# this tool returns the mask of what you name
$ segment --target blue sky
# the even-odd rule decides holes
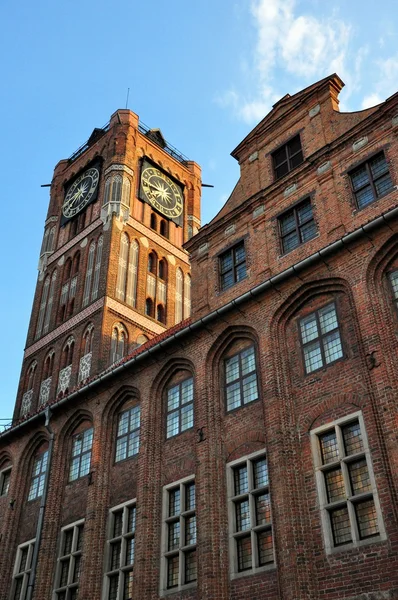
[[[202,222],[208,222],[221,207],[232,190],[239,175],[238,165],[229,153],[284,94],[293,93],[336,70],[346,84],[341,96],[341,111],[359,110],[380,102],[398,90],[397,9],[393,0],[376,3],[369,0],[335,0],[331,3],[320,0],[204,0],[195,3],[179,0],[153,0],[147,3],[130,0],[53,0],[19,1],[3,0],[0,9],[1,34],[0,41],[2,140],[0,147],[3,229],[0,239],[2,261],[1,308],[0,418],[11,417],[17,388],[37,274],[37,265],[48,201],[48,189],[39,186],[51,182],[53,169],[58,160],[68,157],[88,138],[93,128],[103,126],[116,109],[125,107],[128,87],[130,91],[128,107],[149,127],[160,127],[167,140],[202,167],[203,181],[216,187],[203,191]]]

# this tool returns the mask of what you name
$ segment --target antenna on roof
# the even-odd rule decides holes
[[[128,107],[129,93],[130,89],[129,87],[127,91],[126,106],[126,110]]]

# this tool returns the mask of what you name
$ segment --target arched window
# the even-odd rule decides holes
[[[59,308],[59,322],[62,323],[72,315],[75,307],[75,300],[80,261],[80,254],[78,251],[73,258],[68,258],[65,264],[64,268]]]
[[[111,202],[114,203],[120,203],[121,201],[122,181],[122,177],[119,175],[114,175],[112,179],[113,179],[112,184],[112,189]]]
[[[103,242],[103,236],[98,237],[98,241],[93,240],[89,247],[87,266],[86,272],[85,283],[83,298],[83,306],[86,306],[97,298],[98,292],[101,266]]]
[[[42,496],[44,489],[45,477],[47,469],[48,455],[48,446],[46,443],[39,451],[36,455],[34,459],[31,479],[28,497],[28,501],[31,501]]]
[[[55,236],[56,228],[57,227],[53,226],[46,229],[44,235],[40,255],[41,256],[45,253],[49,253],[53,251],[54,249]]]
[[[39,397],[39,406],[46,404],[50,398],[50,393],[54,363],[55,352],[52,348],[45,358]]]
[[[122,191],[122,205],[129,209],[130,206],[130,188],[131,190],[130,180],[126,177],[123,178]]]
[[[185,275],[184,284],[184,319],[190,317],[191,313],[191,276],[188,274]]]
[[[140,435],[140,405],[128,406],[131,401],[127,403],[127,407],[120,412],[118,416],[118,422],[116,438],[116,443],[115,462],[121,461],[136,455],[139,451]]]
[[[30,365],[28,369],[25,377],[24,392],[22,399],[20,413],[21,416],[25,416],[31,411],[34,392],[34,388],[37,369],[37,362],[35,359]]]
[[[168,222],[162,219],[160,222],[160,234],[165,237],[168,237]]]
[[[151,298],[147,298],[145,304],[145,314],[152,317],[154,316],[154,304],[152,299]]]
[[[179,371],[172,379],[166,390],[166,437],[169,438],[176,436],[184,431],[193,427],[194,419],[194,398],[193,379],[190,371]]]
[[[112,364],[120,360],[126,354],[127,350],[127,331],[122,323],[118,323],[114,325],[112,332],[111,345],[111,362]]]
[[[134,307],[136,306],[137,283],[139,252],[139,245],[136,240],[132,240],[131,245],[127,233],[123,233],[121,237],[120,244],[119,258],[118,273],[116,287],[116,297],[120,300]]]
[[[166,323],[166,320],[165,309],[163,305],[159,304],[157,307],[157,320],[162,323]]]
[[[164,259],[159,260],[158,273],[159,278],[165,281],[167,280],[167,261]]]
[[[176,271],[176,283],[175,306],[175,322],[178,323],[183,320],[183,274],[182,270],[178,267]]]
[[[69,388],[71,378],[73,358],[75,341],[73,336],[69,336],[63,348],[61,358],[61,369],[59,373],[59,377],[57,394],[61,393],[67,393]]]
[[[107,204],[109,201],[110,195],[111,181],[111,177],[108,177],[105,183],[105,188],[104,192],[103,205]]]
[[[242,407],[251,402],[258,399],[259,396],[258,391],[256,351],[252,341],[239,340],[230,348],[224,356],[223,365],[224,390],[226,410],[229,411]]]
[[[155,214],[153,213],[151,213],[150,221],[150,225],[151,229],[155,230],[156,232],[157,228],[157,219]]]
[[[86,328],[85,332],[83,333],[81,345],[81,355],[79,365],[79,370],[78,383],[80,383],[88,378],[90,375],[92,360],[92,354],[94,331],[94,326],[91,322]]]
[[[69,472],[69,483],[89,474],[91,466],[91,460],[93,437],[93,429],[90,422],[85,422],[79,427],[78,432],[72,438],[72,448]]]
[[[45,312],[43,331],[44,334],[48,332],[50,324],[52,309],[54,298],[57,275],[56,271],[54,271],[51,278],[51,282],[48,300],[47,305]]]
[[[50,276],[47,276],[44,281],[39,311],[38,319],[36,328],[35,339],[37,339],[41,336],[43,327],[45,311],[46,311],[48,297],[50,284]]]
[[[116,297],[122,301],[125,301],[126,297],[126,291],[128,268],[129,242],[128,234],[124,232],[121,236],[120,240],[119,259],[117,280],[116,287]]]
[[[148,258],[148,272],[153,274],[156,275],[157,271],[157,257],[155,253],[154,252],[150,252]]]
[[[137,338],[136,343],[139,347],[140,346],[147,342],[149,338],[145,335],[144,334],[140,334]]]
[[[25,390],[27,391],[33,389],[35,381],[36,374],[37,368],[37,362],[36,360],[31,363],[31,364],[28,370],[27,374]]]

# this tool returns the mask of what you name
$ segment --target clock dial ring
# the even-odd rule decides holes
[[[72,183],[67,192],[62,207],[62,212],[64,217],[68,219],[72,218],[83,210],[90,201],[97,188],[99,181],[99,169],[92,167],[85,171]]]
[[[147,167],[142,171],[141,180],[142,190],[149,203],[160,213],[169,218],[177,218],[181,216],[183,209],[183,198],[181,190],[174,181],[161,171],[154,167]]]

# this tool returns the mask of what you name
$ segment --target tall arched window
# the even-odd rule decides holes
[[[154,252],[150,252],[148,256],[148,272],[153,274],[156,275],[157,271],[157,257],[155,253]]]
[[[122,205],[127,208],[131,207],[130,206],[130,188],[131,190],[130,180],[126,177],[123,178],[122,191]]]
[[[89,247],[87,267],[86,271],[85,284],[83,298],[83,306],[87,306],[90,300],[90,296],[92,280],[94,264],[96,245],[95,241],[92,241]]]
[[[119,203],[121,202],[122,182],[122,177],[119,175],[114,175],[112,179],[112,187],[111,202],[114,203]]]
[[[46,311],[48,297],[50,284],[50,276],[48,275],[44,281],[40,305],[38,319],[36,329],[35,339],[37,339],[41,336],[43,327],[45,311]]]
[[[90,375],[92,360],[93,337],[94,335],[94,326],[91,322],[86,328],[83,334],[81,344],[81,355],[79,365],[79,371],[78,382],[80,383],[88,378]]]
[[[185,275],[184,284],[184,319],[190,317],[191,313],[191,276],[188,274]]]
[[[178,267],[176,271],[176,283],[175,306],[175,322],[178,323],[183,320],[183,274],[182,270]]]
[[[112,364],[120,360],[124,356],[127,351],[127,331],[122,323],[118,323],[113,326],[111,342],[111,364]]]
[[[37,369],[37,362],[35,359],[30,365],[26,374],[25,381],[24,389],[24,393],[22,399],[20,414],[24,416],[29,413],[32,407],[32,402],[33,398],[35,381]]]
[[[117,280],[116,287],[116,297],[122,301],[125,301],[126,297],[126,291],[128,268],[129,243],[129,239],[128,234],[124,232],[121,236],[120,240],[119,259]]]
[[[160,234],[165,237],[168,237],[168,222],[162,219],[160,222]]]
[[[49,253],[53,251],[54,249],[54,245],[56,228],[57,227],[53,226],[46,229],[43,239],[42,247],[41,249],[40,256],[41,256],[45,253]]]
[[[138,269],[139,251],[139,245],[136,240],[132,240],[130,245],[129,260],[127,283],[126,299],[126,303],[134,307],[136,306],[137,286]]]
[[[68,258],[65,264],[64,268],[61,292],[59,307],[59,322],[61,323],[70,317],[73,313],[75,305],[75,300],[80,262],[80,252],[77,252],[73,258]]]
[[[155,230],[156,232],[157,228],[157,219],[155,214],[153,213],[151,213],[150,221],[150,225],[151,229]]]
[[[45,359],[44,364],[41,384],[40,388],[39,401],[39,406],[45,404],[49,401],[50,397],[50,393],[52,378],[54,363],[55,352],[53,348],[48,353]]]
[[[167,280],[167,261],[164,259],[159,260],[158,273],[159,278],[165,281]]]
[[[103,237],[101,234],[96,243],[94,239],[89,246],[88,260],[86,272],[85,283],[83,298],[83,306],[86,306],[97,298],[98,294],[101,266],[103,242]]]
[[[134,307],[136,306],[137,283],[139,252],[139,245],[136,240],[132,240],[131,245],[128,236],[125,232],[121,235],[119,257],[118,273],[116,287],[116,297],[120,300]]]
[[[73,336],[69,336],[63,348],[61,358],[61,369],[59,373],[59,378],[57,394],[61,392],[65,393],[68,391],[71,378],[73,358],[75,341]]]

